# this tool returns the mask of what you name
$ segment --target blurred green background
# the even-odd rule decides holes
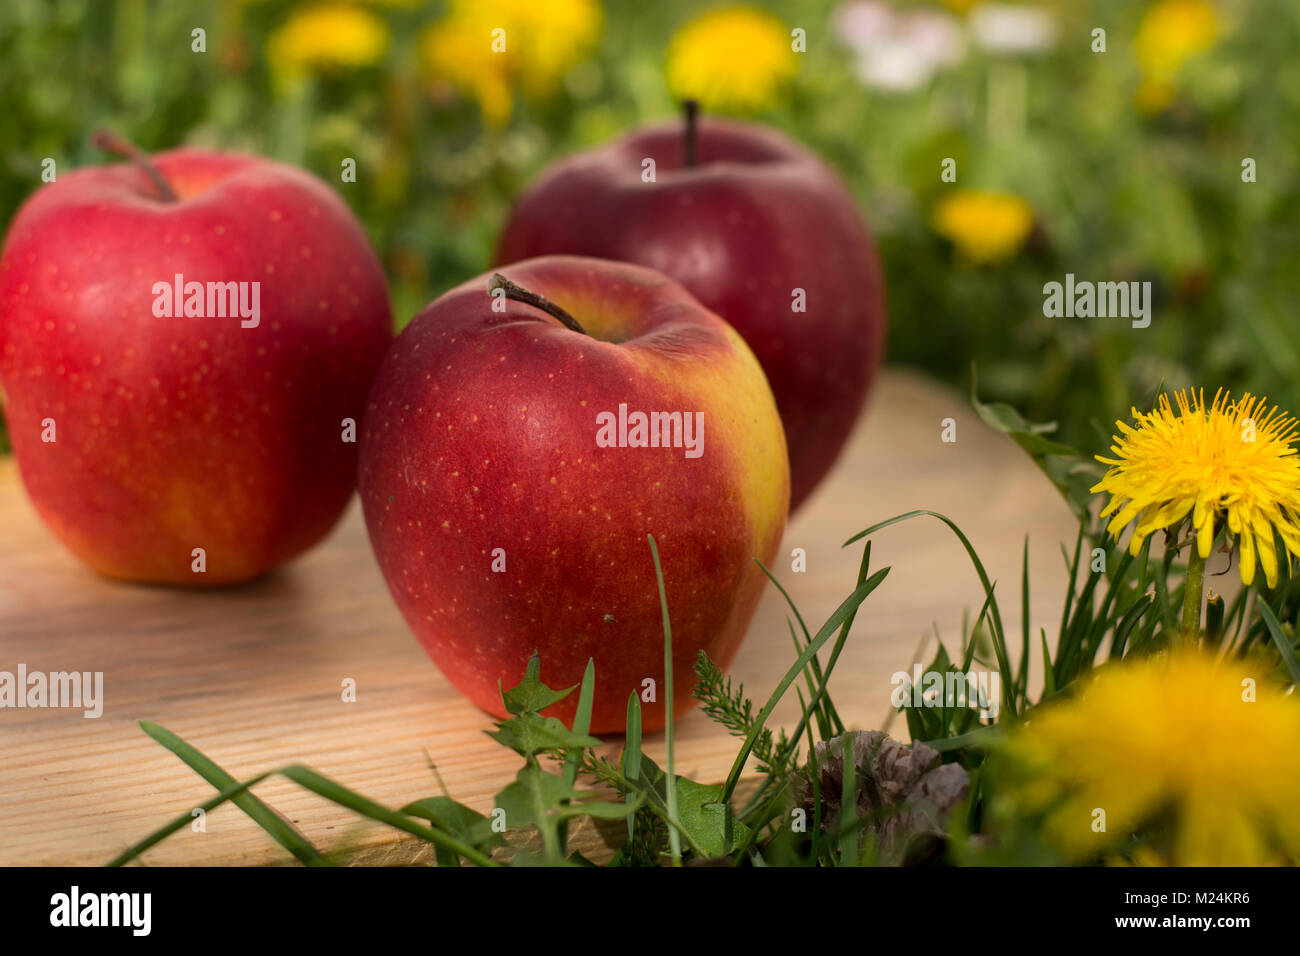
[[[1032,419],[1060,421],[1060,439],[1099,452],[1115,418],[1149,402],[1160,383],[1252,390],[1300,412],[1300,321],[1294,313],[1300,282],[1300,5],[1288,0],[1046,0],[1038,3],[800,2],[720,7],[677,0],[452,0],[448,2],[163,2],[159,0],[7,0],[0,5],[1,211],[5,224],[40,183],[42,159],[55,158],[60,171],[106,160],[88,145],[92,130],[106,124],[150,151],[185,144],[252,151],[305,167],[335,186],[364,222],[389,275],[399,325],[439,293],[486,268],[512,198],[550,161],[676,111],[681,95],[697,95],[708,109],[776,125],[823,156],[842,173],[878,239],[888,282],[890,363],[916,366],[964,390],[976,365],[981,397],[1013,403]],[[1151,281],[1155,301],[1149,329],[1116,318],[1047,318],[1042,286],[1069,273],[1084,281]],[[484,32],[507,24],[507,53],[494,55]],[[357,162],[357,182],[340,182],[341,162]],[[789,51],[794,29],[804,30],[806,53]],[[941,178],[946,157],[955,160],[956,182]],[[1254,160],[1256,182],[1242,181],[1246,158]],[[195,52],[194,29],[205,31],[203,52]]]

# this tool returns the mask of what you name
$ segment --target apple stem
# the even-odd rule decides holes
[[[488,282],[488,290],[491,295],[499,289],[504,291],[505,296],[510,299],[534,306],[557,319],[569,329],[584,335],[588,334],[572,315],[558,305],[543,297],[514,283],[499,273],[494,273]]]
[[[684,167],[689,168],[696,165],[696,130],[699,111],[699,101],[694,99],[686,99],[683,104],[685,125],[684,136]]]
[[[124,138],[110,130],[101,128],[92,134],[92,143],[95,147],[104,151],[134,161],[150,178],[164,202],[178,202],[179,198],[165,178],[151,161],[149,155]]]

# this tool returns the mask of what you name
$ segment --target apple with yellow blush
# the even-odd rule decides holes
[[[446,677],[479,708],[504,717],[500,688],[518,684],[534,651],[540,652],[542,680],[557,688],[580,682],[589,657],[596,664],[592,732],[621,732],[630,692],[642,695],[643,725],[651,730],[665,725],[663,635],[659,594],[647,535],[653,535],[660,553],[673,635],[677,712],[690,708],[695,659],[701,649],[723,669],[737,653],[766,581],[755,560],[772,563],[787,519],[790,479],[781,420],[761,367],[738,333],[668,277],[640,266],[558,255],[520,262],[469,281],[438,298],[412,321],[388,350],[372,388],[362,429],[359,488],[369,535],[385,579],[410,628]],[[573,715],[576,694],[547,711],[565,720]]]

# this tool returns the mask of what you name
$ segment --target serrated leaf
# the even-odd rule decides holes
[[[518,772],[515,781],[496,794],[496,806],[505,812],[506,826],[511,829],[535,826],[546,831],[552,827],[555,819],[553,813],[561,808],[565,801],[581,798],[584,794],[570,786],[563,777],[543,771],[535,761],[530,761]]]
[[[601,746],[599,740],[586,734],[574,732],[555,717],[544,717],[532,712],[525,712],[500,724],[496,731],[486,731],[487,735],[503,745],[526,757],[540,752]]]
[[[502,700],[507,711],[512,714],[537,713],[568,696],[578,685],[574,685],[564,690],[553,690],[540,680],[540,658],[536,650],[527,664],[525,676],[519,684],[509,690],[502,691]]]

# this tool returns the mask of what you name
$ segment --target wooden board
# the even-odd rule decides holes
[[[483,734],[491,720],[455,693],[409,634],[378,573],[355,500],[333,535],[304,558],[250,586],[209,593],[129,586],[100,579],[64,551],[36,518],[11,459],[0,459],[0,670],[104,672],[103,717],[86,720],[78,710],[0,709],[0,864],[101,864],[163,823],[212,797],[213,789],[140,731],[136,721],[151,718],[188,739],[237,777],[300,761],[392,807],[439,792],[425,758],[432,757],[452,795],[484,813],[518,767],[518,759]],[[1031,619],[1052,633],[1066,579],[1059,543],[1073,540],[1075,525],[1064,503],[1013,443],[982,425],[963,396],[910,373],[890,370],[877,387],[867,414],[836,470],[790,524],[776,571],[814,630],[852,590],[861,551],[840,544],[869,523],[922,507],[949,515],[965,530],[998,581],[1008,632],[1019,634],[1019,577],[1022,541],[1028,532],[1034,580]],[[891,575],[864,606],[831,685],[845,722],[861,728],[877,728],[888,713],[892,673],[908,669],[923,633],[935,626],[950,643],[958,636],[963,608],[977,610],[983,598],[978,581],[955,537],[934,519],[919,519],[876,535],[872,566],[892,565]],[[360,844],[371,861],[408,858],[396,836],[278,778],[261,784],[256,791],[322,848]],[[145,854],[149,864],[267,864],[291,859],[237,809],[226,806],[209,815],[205,832],[182,831]],[[764,700],[793,659],[784,603],[770,587],[731,673]],[[697,711],[679,723],[677,771],[702,780],[723,779],[738,743]],[[791,574],[789,554],[797,546],[807,551],[807,573]],[[357,702],[341,701],[340,683],[349,676],[357,682]],[[941,420],[956,419],[957,442],[940,442]],[[793,695],[776,713],[786,722],[798,710]],[[647,752],[662,760],[662,734],[647,740]]]

